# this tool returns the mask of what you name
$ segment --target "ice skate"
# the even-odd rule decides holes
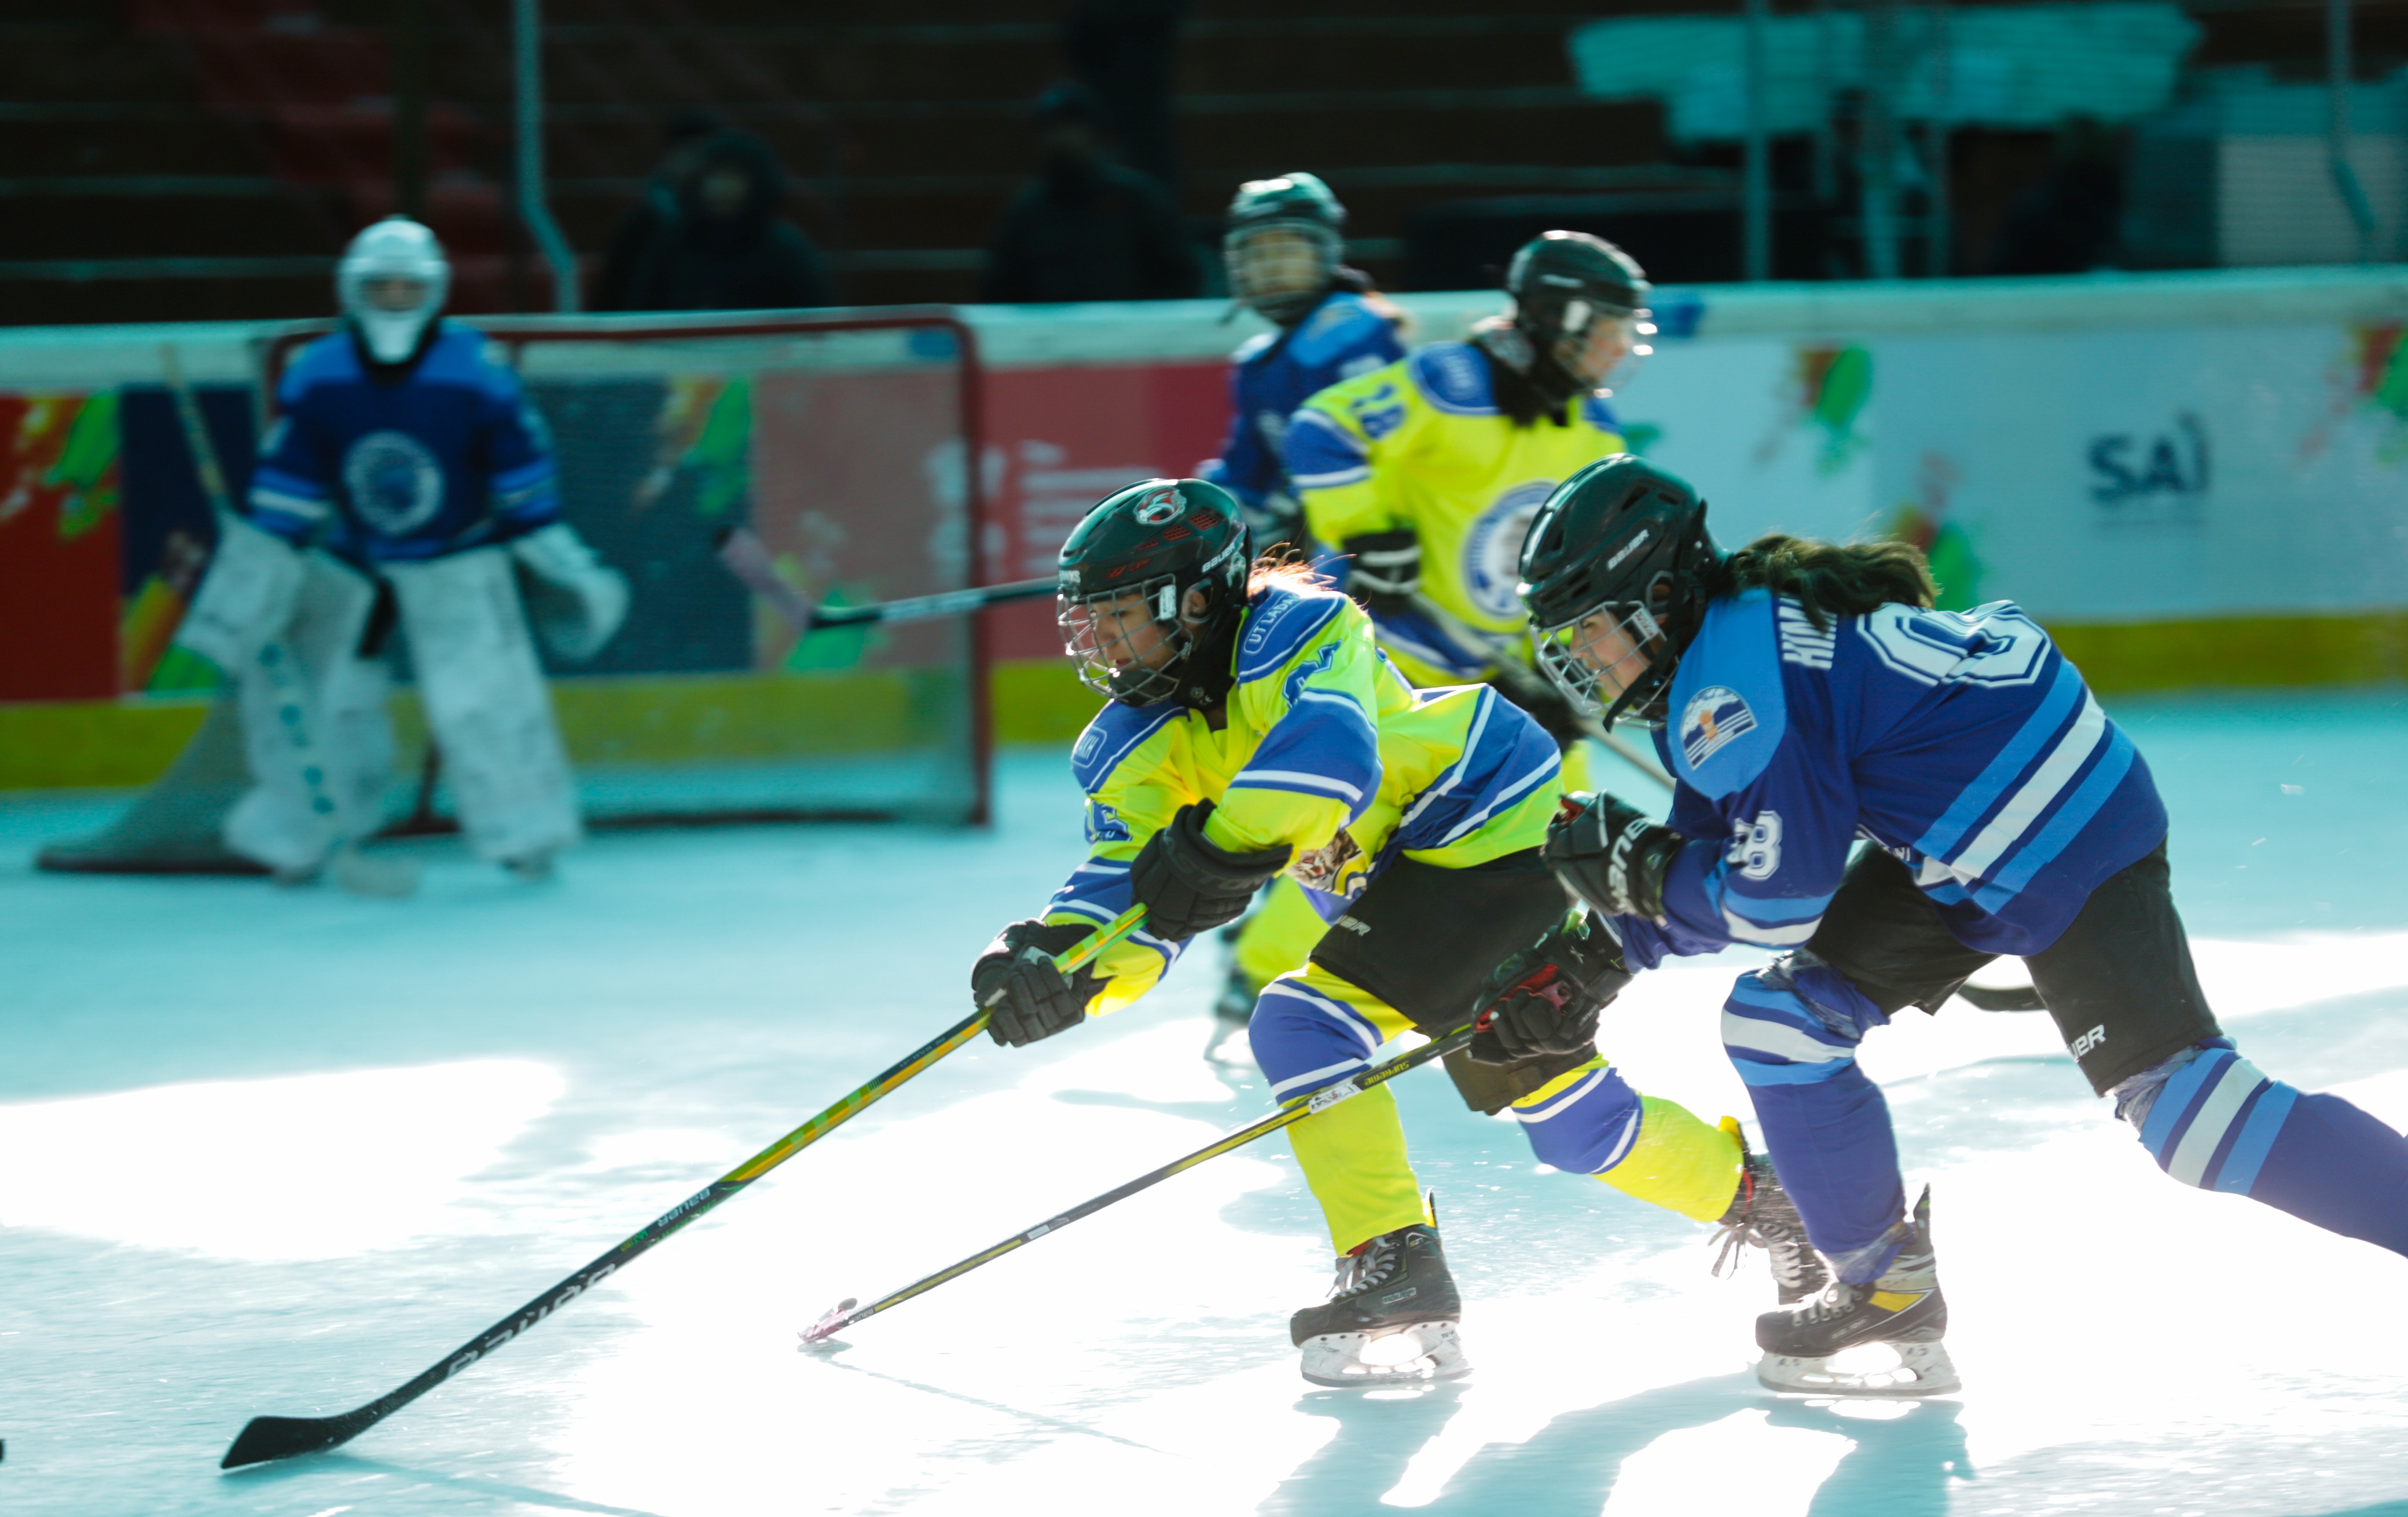
[[[1742,1143],[1742,1169],[1737,1196],[1721,1221],[1714,1242],[1720,1247],[1712,1270],[1717,1276],[1735,1270],[1742,1249],[1752,1245],[1765,1250],[1782,1307],[1793,1306],[1814,1296],[1830,1282],[1829,1270],[1806,1237],[1802,1222],[1766,1156],[1746,1151]]]
[[[1929,1193],[1927,1188],[1910,1221],[1899,1225],[1903,1247],[1882,1275],[1867,1285],[1833,1280],[1813,1299],[1757,1318],[1757,1339],[1765,1353],[1756,1369],[1759,1382],[1776,1391],[1833,1395],[1918,1396],[1952,1393],[1962,1386],[1942,1341],[1948,1322],[1944,1299],[1938,1284],[1928,1226]]]
[[[1247,1033],[1254,1003],[1261,989],[1233,961],[1226,966],[1223,985],[1213,1004],[1206,1057],[1215,1062],[1251,1068],[1254,1055]]]
[[[1453,1380],[1469,1371],[1459,1339],[1460,1297],[1446,1264],[1435,1226],[1419,1223],[1375,1237],[1340,1259],[1328,1301],[1295,1313],[1291,1324],[1292,1341],[1302,1351],[1301,1372],[1306,1380],[1326,1386],[1355,1387]]]

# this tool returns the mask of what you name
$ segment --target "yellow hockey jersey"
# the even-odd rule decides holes
[[[1443,616],[1410,613],[1379,618],[1379,639],[1417,685],[1479,680],[1503,657],[1527,662],[1526,618],[1516,593],[1519,552],[1534,514],[1556,484],[1591,461],[1627,450],[1606,402],[1594,395],[1568,402],[1564,426],[1547,418],[1520,428],[1495,405],[1487,358],[1469,342],[1445,341],[1317,393],[1293,415],[1284,441],[1287,467],[1313,538],[1333,549],[1360,535],[1399,528],[1414,530],[1423,547],[1423,590]]]
[[[1147,840],[1183,806],[1212,800],[1206,837],[1235,852],[1288,845],[1296,853],[1288,871],[1329,919],[1398,853],[1444,867],[1467,867],[1540,845],[1562,790],[1556,745],[1531,718],[1484,686],[1414,690],[1375,643],[1369,617],[1340,593],[1283,577],[1253,594],[1235,643],[1235,678],[1217,730],[1201,712],[1171,702],[1136,708],[1110,702],[1086,729],[1073,751],[1073,770],[1085,795],[1089,857],[1055,894],[1044,916],[1048,922],[1106,923],[1130,904],[1129,865]],[[1089,1009],[1098,1015],[1133,1002],[1161,977],[1182,946],[1139,932],[1099,961],[1108,981]]]

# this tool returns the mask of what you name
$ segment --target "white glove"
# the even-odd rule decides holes
[[[294,612],[304,573],[303,557],[289,543],[243,519],[221,513],[218,521],[219,542],[202,583],[177,632],[176,642],[211,660],[229,674],[239,675],[265,643],[280,635]]]
[[[566,523],[554,523],[510,542],[510,552],[525,573],[521,579],[531,618],[546,645],[561,657],[581,662],[596,656],[623,625],[629,604],[629,590],[624,576],[602,562]]]

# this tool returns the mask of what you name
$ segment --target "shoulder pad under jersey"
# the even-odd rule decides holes
[[[1717,601],[1709,609],[1699,633],[1683,656],[1672,687],[1666,733],[1674,775],[1706,796],[1718,798],[1740,790],[1763,773],[1786,731],[1786,702],[1775,635],[1771,596],[1760,588]]]
[[[280,395],[288,400],[302,391],[321,384],[356,380],[363,376],[353,339],[347,329],[331,333],[304,345],[287,366],[279,386]]]
[[[1497,415],[1487,359],[1478,349],[1464,341],[1440,341],[1419,350],[1409,361],[1409,369],[1418,390],[1434,410],[1452,415]]]
[[[1345,596],[1332,589],[1274,584],[1252,598],[1236,657],[1236,677],[1240,683],[1264,677],[1283,666],[1299,649],[1351,604]]]
[[[1126,757],[1155,731],[1187,709],[1170,701],[1139,709],[1111,701],[1092,719],[1074,746],[1071,761],[1074,775],[1083,793],[1095,794]]]
[[[1248,338],[1236,348],[1232,354],[1232,362],[1239,365],[1248,364],[1255,360],[1279,340],[1281,334],[1274,332],[1259,333]]]
[[[1290,342],[1290,351],[1298,365],[1310,368],[1330,367],[1357,353],[1375,352],[1384,360],[1398,351],[1390,324],[1356,295],[1342,292],[1329,297],[1300,324]]]
[[[1620,435],[1620,423],[1605,400],[1599,394],[1592,393],[1584,399],[1581,412],[1582,418],[1586,424],[1599,431]]]

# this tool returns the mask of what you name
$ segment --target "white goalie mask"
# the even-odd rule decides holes
[[[337,267],[337,287],[340,311],[352,322],[372,356],[381,364],[404,362],[416,349],[426,327],[439,313],[448,293],[450,267],[440,245],[427,226],[396,214],[370,225],[353,238]]]

